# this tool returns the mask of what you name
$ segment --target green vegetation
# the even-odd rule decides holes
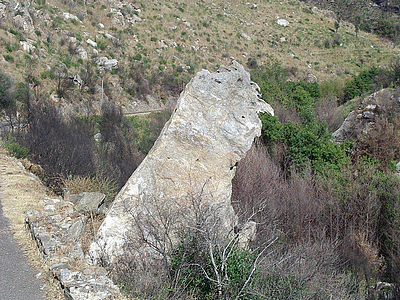
[[[234,235],[219,243],[210,236],[219,232],[196,219],[190,231],[187,227],[181,229],[180,243],[168,253],[161,253],[162,262],[142,272],[145,267],[129,262],[124,274],[117,274],[118,282],[135,297],[147,299],[363,299],[368,286],[383,280],[399,284],[400,257],[399,222],[399,179],[391,174],[400,158],[400,130],[399,109],[394,105],[370,123],[374,130],[341,145],[331,142],[331,133],[340,126],[349,111],[357,108],[360,97],[386,87],[398,87],[400,80],[400,61],[391,59],[398,56],[400,30],[397,4],[384,1],[377,7],[364,0],[357,1],[349,6],[346,1],[315,1],[305,4],[297,2],[261,1],[258,5],[177,1],[143,1],[136,4],[140,11],[129,5],[115,7],[113,3],[87,3],[83,1],[55,1],[51,6],[40,0],[36,4],[51,19],[33,18],[35,51],[24,53],[19,42],[29,38],[12,20],[5,17],[0,28],[1,54],[5,61],[0,74],[0,107],[13,131],[3,135],[4,147],[14,156],[29,159],[43,167],[42,180],[59,195],[65,187],[73,193],[99,190],[107,194],[107,201],[112,201],[115,194],[149,151],[171,113],[167,111],[141,116],[125,116],[113,103],[131,104],[136,101],[147,102],[150,95],[165,104],[178,95],[193,75],[202,68],[212,71],[230,63],[231,57],[242,59],[261,89],[263,99],[275,109],[276,115],[261,114],[262,136],[252,160],[239,164],[232,202],[242,223],[251,219],[258,223],[256,240],[245,250],[238,247]],[[103,56],[118,59],[118,69],[108,70],[98,66],[95,59]],[[59,109],[72,106],[86,111],[89,115],[64,118]],[[64,20],[61,11],[75,12],[82,23]],[[316,5],[333,9],[337,15],[330,16],[310,8]],[[275,18],[278,14],[290,20],[290,26],[277,26]],[[96,41],[98,53],[85,43],[88,38]],[[147,21],[132,24],[127,18],[137,16]],[[91,57],[85,61],[77,46],[84,48]],[[109,99],[99,112],[95,108],[103,98]],[[119,40],[111,42],[104,32],[110,32]],[[71,78],[79,74],[82,80],[79,84]],[[271,237],[279,238],[268,248]],[[241,28],[252,38],[243,38]],[[251,191],[242,182],[251,183]],[[19,129],[18,122],[28,125]]]
[[[12,142],[5,142],[3,145],[3,146],[10,154],[18,159],[22,159],[27,157],[28,153],[28,149],[23,147],[16,143]]]
[[[345,153],[345,149],[339,145],[330,141],[331,135],[327,130],[327,126],[323,123],[319,124],[312,112],[308,111],[302,113],[302,124],[294,124],[290,122],[283,124],[279,122],[278,117],[273,117],[267,113],[260,116],[262,123],[262,136],[266,145],[271,147],[277,143],[284,143],[287,147],[288,162],[299,168],[304,169],[311,162],[312,169],[316,171],[321,171],[324,167],[329,166],[338,169],[346,164]]]

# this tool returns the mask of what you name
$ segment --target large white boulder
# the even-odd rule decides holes
[[[232,180],[235,174],[235,164],[243,158],[252,145],[254,138],[261,135],[261,122],[258,116],[258,112],[268,112],[273,115],[273,110],[270,105],[260,99],[259,88],[255,83],[251,82],[249,73],[245,71],[242,65],[234,61],[230,67],[222,67],[215,74],[205,70],[200,71],[188,84],[178,100],[177,106],[172,116],[165,126],[150,152],[133,174],[119,193],[98,232],[95,240],[91,245],[88,256],[92,262],[97,262],[105,257],[111,261],[123,254],[127,236],[133,236],[143,234],[138,216],[147,215],[154,219],[161,227],[160,210],[176,207],[190,207],[193,197],[204,197],[209,204],[217,208],[222,221],[221,225],[226,235],[236,225],[237,219],[231,204]],[[170,228],[181,229],[178,219]],[[150,248],[143,243],[142,252],[148,252]]]

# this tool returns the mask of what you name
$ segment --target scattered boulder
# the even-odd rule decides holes
[[[137,218],[143,215],[157,216],[157,211],[163,208],[170,210],[189,208],[191,204],[190,195],[200,197],[216,210],[221,221],[220,230],[227,236],[235,226],[237,220],[231,204],[232,182],[236,163],[243,158],[252,145],[254,138],[261,135],[261,122],[258,116],[258,112],[268,112],[273,115],[273,110],[269,104],[260,99],[260,91],[258,86],[250,80],[250,74],[235,60],[230,67],[221,67],[215,74],[205,70],[200,71],[188,84],[179,99],[175,110],[149,153],[124,186],[113,203],[97,234],[96,240],[91,244],[88,256],[90,263],[96,263],[101,259],[108,259],[112,262],[124,255],[124,244],[127,238],[140,239],[140,230],[137,226]],[[182,230],[182,220],[177,219],[171,226],[171,241],[177,241],[178,230]],[[136,249],[129,249],[130,253],[154,253],[153,249],[143,243]]]
[[[18,14],[19,15],[14,16],[13,19],[13,23],[18,27],[24,31],[25,33],[30,34],[34,33],[35,28],[31,19],[27,14],[25,14],[22,16]]]
[[[118,60],[116,59],[109,59],[106,57],[98,57],[94,59],[96,63],[99,67],[103,67],[106,69],[110,69],[108,70],[114,69],[118,69]]]
[[[378,282],[373,286],[369,287],[367,299],[370,300],[380,299],[385,300],[394,299],[393,296],[394,285],[386,282]]]
[[[7,8],[5,4],[1,3],[0,4],[0,19],[3,18],[7,17],[6,16]]]
[[[117,38],[111,35],[112,34],[105,33],[104,36],[109,39],[117,46],[121,46],[121,41]]]
[[[251,37],[245,33],[241,33],[241,36],[245,39],[249,41],[251,41]]]
[[[64,19],[67,20],[71,19],[76,21],[80,23],[82,23],[82,22],[79,18],[74,15],[71,14],[67,12],[64,12],[63,15]]]
[[[280,19],[278,18],[276,22],[278,25],[285,27],[289,26],[289,21],[288,21],[284,19]]]
[[[97,142],[101,142],[103,138],[101,133],[96,133],[94,136],[94,140]]]
[[[33,44],[31,40],[26,40],[28,41],[20,41],[20,45],[21,45],[24,51],[29,52],[34,51],[36,48]]]
[[[87,45],[88,44],[95,48],[97,47],[97,43],[90,39],[87,39],[86,43],[87,41]]]
[[[83,47],[79,45],[79,47],[78,45],[75,51],[76,51],[76,52],[82,60],[86,60],[88,59],[88,55],[86,51]]]
[[[307,78],[308,82],[313,83],[317,82],[318,80],[318,79],[315,75],[310,73],[311,74],[308,74]]]
[[[114,69],[118,69],[118,60],[116,59],[108,59],[110,60],[106,60],[103,65],[105,69],[110,69],[108,70]]]
[[[99,208],[103,203],[105,199],[105,195],[99,192],[85,192],[81,194],[78,195],[82,197],[77,202],[75,206],[78,211],[84,213],[92,213],[97,214]]]

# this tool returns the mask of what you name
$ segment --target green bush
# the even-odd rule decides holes
[[[28,153],[28,149],[16,143],[12,142],[5,142],[3,146],[10,154],[18,159],[22,159],[27,157]]]
[[[377,21],[375,25],[374,31],[381,36],[384,37],[391,39],[393,39],[395,38],[397,34],[396,23],[394,20],[388,19],[382,19],[378,21]]]
[[[4,58],[7,62],[12,63],[14,62],[14,57],[10,55],[6,54],[7,55],[3,55]]]
[[[318,83],[312,83],[304,81],[295,82],[293,81],[288,81],[288,70],[282,67],[279,62],[274,61],[270,61],[266,66],[262,66],[251,71],[252,80],[256,82],[260,87],[263,99],[267,102],[271,104],[277,103],[289,107],[294,105],[298,111],[299,111],[305,108],[313,106],[315,102],[321,95]]]
[[[331,97],[335,97],[338,99],[342,99],[344,98],[345,88],[345,83],[342,79],[337,79],[335,80],[324,81],[319,84],[320,93],[322,98]]]
[[[313,170],[320,171],[324,165],[329,165],[337,169],[347,162],[345,155],[345,149],[339,145],[329,141],[331,137],[327,130],[326,123],[319,124],[314,115],[310,110],[305,110],[300,114],[303,124],[294,124],[290,122],[283,124],[279,122],[277,117],[267,114],[260,114],[260,118],[262,122],[262,137],[266,145],[270,148],[277,143],[282,142],[287,145],[288,151],[288,158],[297,168],[302,169],[310,162]]]
[[[345,101],[350,100],[356,97],[361,95],[362,93],[367,92],[371,89],[371,85],[375,76],[378,74],[378,70],[380,70],[376,67],[371,67],[370,69],[366,70],[360,72],[359,75],[353,77],[353,79],[347,82],[345,88]]]
[[[218,296],[219,292],[215,283],[211,279],[216,277],[210,249],[206,241],[202,240],[202,236],[194,233],[185,234],[181,242],[171,253],[169,266],[172,277],[176,279],[181,284],[186,287],[187,291],[191,291],[201,299],[213,299]],[[231,253],[224,262],[221,256],[221,248],[216,246],[213,250],[213,259],[218,270],[224,277],[222,279],[224,283],[222,293],[226,299],[233,299],[239,292],[245,283],[251,272],[257,255],[257,251],[252,252],[239,248],[236,244],[226,245],[227,249],[226,253]],[[248,298],[245,293],[238,299],[255,299],[253,298]],[[226,267],[226,272],[223,271]]]

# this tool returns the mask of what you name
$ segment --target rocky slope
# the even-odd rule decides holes
[[[291,70],[292,79],[326,80],[347,77],[370,65],[385,65],[398,54],[398,49],[389,42],[368,33],[361,33],[356,38],[354,25],[343,22],[336,33],[334,25],[336,16],[331,12],[318,9],[296,1],[244,2],[235,0],[216,3],[209,1],[188,2],[146,1],[141,2],[49,0],[27,1],[1,0],[0,5],[0,40],[3,46],[0,50],[0,68],[14,77],[15,81],[23,81],[28,78],[36,98],[49,98],[63,108],[66,113],[75,110],[84,114],[98,110],[102,99],[109,98],[122,105],[125,111],[145,110],[164,107],[181,91],[185,83],[200,69],[217,70],[220,64],[229,64],[232,57],[251,68],[273,59],[280,61]]]

